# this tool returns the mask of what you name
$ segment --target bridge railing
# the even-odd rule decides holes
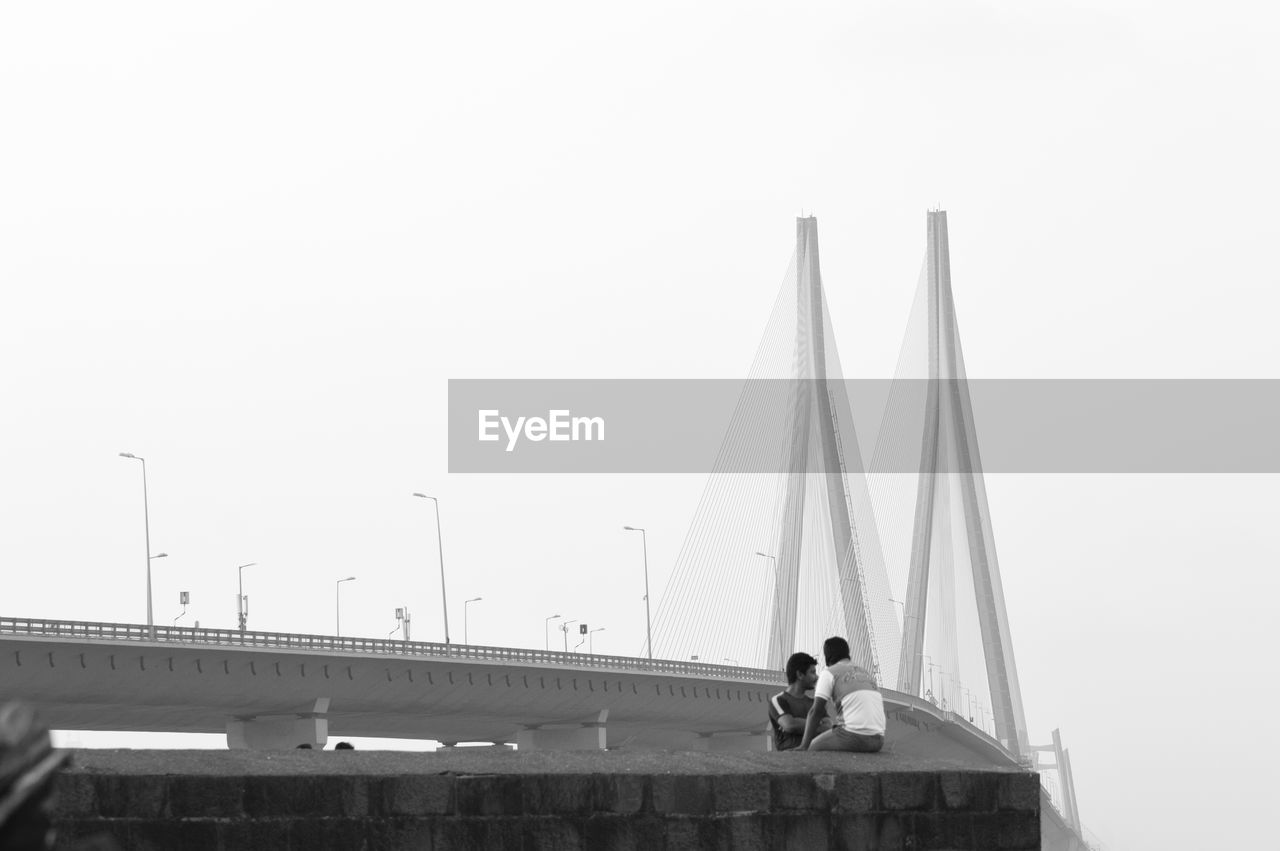
[[[680,661],[578,653],[520,648],[449,644],[388,639],[170,626],[0,617],[0,633],[60,639],[119,641],[141,641],[192,645],[351,653],[461,659],[497,663],[507,662],[581,668],[602,668],[742,681],[773,683],[782,681],[780,673],[768,670]]]

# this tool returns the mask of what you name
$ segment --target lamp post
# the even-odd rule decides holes
[[[155,560],[168,557],[168,555],[165,551],[164,552],[147,557],[149,562]],[[154,636],[154,625],[151,625],[151,629],[150,631],[153,638]]]
[[[470,603],[475,602],[482,601],[483,597],[476,597],[464,601],[464,645],[469,645],[468,622],[468,607]]]
[[[118,454],[121,457],[140,461],[142,465],[142,474],[144,497],[144,528],[146,551],[146,585],[147,599],[146,603],[147,623],[150,637],[153,641],[155,636],[152,601],[151,557],[149,539],[149,510],[148,503],[145,459],[130,453],[122,452]]]
[[[593,637],[594,633],[600,631],[604,631],[606,628],[599,628],[591,629],[588,634],[589,652],[592,655],[594,655],[593,643]]]
[[[765,645],[764,652],[766,659],[770,656],[772,636],[778,635],[783,626],[781,612],[781,601],[777,596],[780,583],[778,575],[777,560],[776,556],[757,550],[756,555],[770,560],[774,580],[775,594],[772,615],[774,623],[771,633],[764,636]]]
[[[637,531],[641,533],[644,558],[645,593],[644,598],[646,605],[646,641],[648,657],[651,661],[653,657],[652,645],[649,588],[647,564],[647,534],[645,529],[636,527],[624,526],[623,529],[627,531]]]
[[[243,568],[254,566],[258,563],[249,563],[238,566],[239,593],[238,598],[238,611],[239,631],[245,632],[247,628],[247,598],[243,592]]]
[[[947,698],[948,687],[948,682],[950,678],[950,672],[941,668],[941,665],[930,662],[928,663],[930,670],[930,686],[932,691],[933,683],[933,672],[936,668],[939,674],[937,685],[939,689],[933,694],[940,708],[950,710],[950,702]]]
[[[576,619],[565,621],[559,627],[562,631],[563,635],[564,651],[568,652],[567,642],[568,628],[570,624],[577,623]]]
[[[437,536],[442,596],[443,620],[446,646],[450,643],[448,623],[447,600],[445,585],[445,574],[444,569],[439,504],[438,499],[416,491],[413,496],[430,500],[434,503],[437,529]]]
[[[335,596],[336,600],[335,607],[335,635],[340,637],[340,592],[342,583],[356,580],[355,575],[336,581],[335,588]]]
[[[771,569],[772,569],[775,581],[775,589],[778,583],[777,574],[777,560],[776,556],[759,551],[757,551],[755,555],[772,560],[771,561]]]
[[[554,619],[558,619],[562,615],[556,614],[544,619],[544,649],[549,651],[549,622]]]
[[[892,598],[888,598],[889,602],[897,604],[902,607],[902,618],[905,631],[906,620],[905,607],[905,603],[896,599]]]

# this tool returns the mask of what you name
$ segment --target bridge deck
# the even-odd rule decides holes
[[[31,702],[54,729],[190,732],[225,732],[228,718],[306,714],[327,697],[330,735],[436,739],[440,741],[513,741],[520,728],[593,722],[606,709],[608,746],[699,748],[698,738],[733,732],[763,732],[769,698],[785,685],[776,672],[695,663],[535,651],[518,648],[480,648],[329,637],[156,628],[154,638],[146,626],[0,619],[0,674],[11,696]],[[968,760],[972,764],[1001,765],[1016,762],[1000,744],[963,720],[920,699],[885,690],[890,719],[888,745],[901,751]]]

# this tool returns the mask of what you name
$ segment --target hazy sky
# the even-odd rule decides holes
[[[1277,14],[1264,4],[1074,3],[324,4],[270,4],[5,4],[0,16],[0,542],[5,616],[140,622],[145,618],[140,472],[121,450],[148,458],[153,552],[157,622],[175,618],[179,590],[192,592],[187,624],[234,626],[237,564],[245,563],[251,628],[331,633],[336,578],[359,576],[343,587],[343,632],[386,636],[398,605],[413,610],[415,638],[442,637],[433,515],[414,490],[440,496],[454,640],[470,596],[472,643],[541,647],[544,617],[556,613],[598,626],[597,652],[639,654],[644,628],[639,542],[620,526],[647,526],[656,603],[704,484],[701,476],[450,477],[445,444],[446,380],[464,377],[741,377],[749,365],[793,247],[795,215],[818,215],[825,283],[846,375],[882,377],[893,369],[923,252],[927,208],[949,210],[954,294],[970,377],[1279,377],[1273,244],[1280,219]],[[1082,818],[1110,849],[1240,847],[1261,836],[1271,804],[1265,755],[1277,750],[1271,617],[1277,592],[1277,476],[990,476],[988,489],[1028,722],[1035,742],[1059,726],[1072,753]]]

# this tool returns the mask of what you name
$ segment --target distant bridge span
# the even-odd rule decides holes
[[[517,742],[524,747],[619,747],[701,749],[764,749],[767,699],[786,685],[778,672],[700,663],[532,650],[312,635],[123,624],[0,618],[0,674],[5,696],[30,702],[54,729],[227,733],[231,747],[292,747],[306,740],[319,745],[329,735],[433,739],[447,743],[464,741]],[[912,696],[885,690],[889,746],[901,752],[928,754],[979,764],[1019,764],[1001,744],[958,716]]]

